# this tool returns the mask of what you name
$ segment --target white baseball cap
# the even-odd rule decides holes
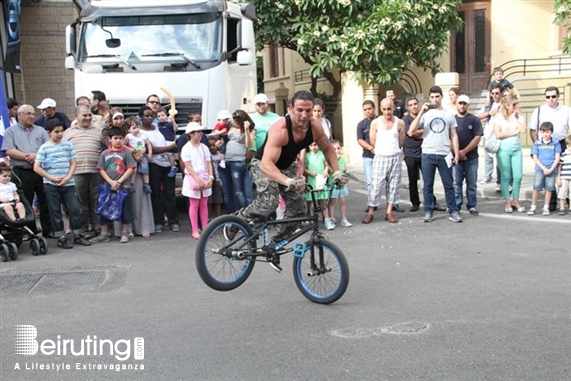
[[[55,108],[56,106],[56,101],[50,98],[45,98],[37,108],[42,109],[42,110],[47,108],[50,107]]]
[[[198,131],[202,131],[203,129],[203,127],[199,124],[195,122],[192,122],[188,123],[185,130],[185,134],[188,134],[192,132]]]
[[[231,119],[231,115],[229,111],[227,110],[222,110],[218,112],[217,116],[217,120]]]
[[[121,112],[117,112],[113,114],[112,119],[113,120],[120,116],[120,117],[124,117],[124,116]]]
[[[457,100],[457,103],[462,102],[466,102],[464,103],[470,104],[470,100],[468,96],[466,95],[460,95]]]
[[[268,103],[268,98],[265,94],[261,93],[258,93],[254,98],[254,104],[261,103]]]

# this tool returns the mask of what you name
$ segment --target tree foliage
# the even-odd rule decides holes
[[[354,71],[358,80],[368,84],[381,84],[388,85],[398,82],[404,69],[413,65],[429,70],[434,74],[441,70],[437,60],[448,47],[448,37],[459,28],[462,22],[457,13],[460,0],[250,0],[257,8],[257,42],[262,46],[275,43],[298,52],[310,66],[310,72],[313,78],[324,76],[332,83],[336,93],[340,85],[331,73],[335,67],[340,72]]]
[[[556,24],[565,28],[566,32],[562,39],[563,47],[563,52],[567,54],[571,54],[571,0],[555,0],[554,7],[555,22]]]

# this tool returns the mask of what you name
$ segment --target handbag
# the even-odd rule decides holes
[[[195,178],[189,174],[185,172],[185,178],[189,178],[188,179],[190,185],[190,189],[195,190],[195,191],[200,190],[199,184]],[[205,171],[199,171],[201,172],[197,172],[197,176],[201,178],[203,182],[207,182],[210,178],[209,172]],[[207,165],[206,156],[204,152],[204,148],[201,146],[201,150],[203,154],[204,166],[204,168],[207,168]]]
[[[497,153],[500,145],[500,140],[496,136],[493,126],[493,121],[491,120],[487,125],[484,131],[484,148],[488,153],[493,154]]]
[[[128,194],[128,191],[124,189],[120,189],[117,191],[113,191],[110,185],[106,184],[99,184],[99,193],[96,214],[110,221],[121,221],[123,203]]]

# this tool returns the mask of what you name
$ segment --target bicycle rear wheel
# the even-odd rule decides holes
[[[256,247],[255,240],[244,246],[244,242],[253,235],[252,227],[242,218],[230,215],[226,215],[217,218],[210,223],[202,233],[198,243],[195,255],[195,259],[197,270],[204,283],[213,289],[220,291],[228,291],[236,288],[246,281],[253,269],[255,261],[247,257],[241,258],[235,253],[239,251],[248,252],[254,252]],[[231,246],[227,246],[232,242],[234,242]]]
[[[341,250],[335,245],[329,241],[323,240],[314,242],[312,251],[310,247],[303,258],[295,257],[293,264],[293,270],[295,282],[298,288],[304,296],[313,302],[321,304],[329,304],[334,302],[341,298],[347,289],[349,281],[349,268],[345,257]],[[323,261],[320,260],[320,250],[322,250],[323,256]]]

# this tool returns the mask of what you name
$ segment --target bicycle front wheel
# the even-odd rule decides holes
[[[298,288],[304,296],[313,302],[321,304],[330,304],[341,298],[347,289],[349,281],[349,269],[346,258],[340,249],[330,241],[324,240],[314,242],[313,247],[306,252],[303,258],[299,257],[294,257],[293,268],[294,278]]]
[[[195,259],[197,270],[204,283],[213,289],[220,291],[227,291],[235,289],[246,281],[253,269],[255,261],[247,256],[241,256],[240,253],[255,252],[256,246],[255,239],[247,244],[243,243],[253,235],[252,227],[242,218],[230,215],[226,215],[217,218],[210,223],[202,233],[196,249]]]

